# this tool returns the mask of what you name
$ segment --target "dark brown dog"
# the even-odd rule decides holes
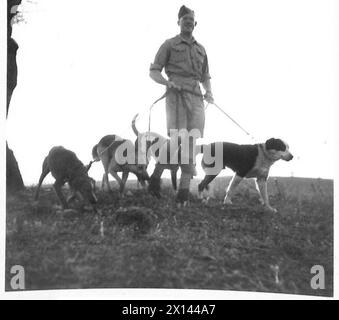
[[[35,200],[38,199],[40,188],[43,181],[46,176],[50,172],[55,179],[54,188],[58,198],[64,210],[68,208],[68,202],[72,199],[76,197],[80,200],[85,200],[93,206],[98,201],[93,191],[93,179],[88,176],[88,172],[90,165],[86,166],[78,159],[75,153],[60,146],[56,146],[51,149],[48,155],[44,160],[42,168],[42,172],[39,181],[35,195]],[[67,202],[60,188],[67,182],[72,192],[72,195]]]

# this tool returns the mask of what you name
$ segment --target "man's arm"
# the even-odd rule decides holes
[[[211,79],[209,72],[209,67],[207,55],[206,54],[203,62],[202,73],[202,80],[201,80],[203,88],[204,88],[205,92],[204,98],[208,103],[212,103],[213,105],[214,101],[211,86],[210,77]]]
[[[165,79],[160,70],[152,69],[151,69],[149,74],[152,79],[156,82],[162,85],[168,86],[167,85],[169,80]]]
[[[172,81],[167,80],[162,74],[160,70],[155,69],[151,69],[150,72],[150,77],[156,82],[162,85],[164,85],[168,87],[169,88],[174,88],[180,90],[181,90],[181,87],[177,85]]]
[[[151,64],[150,71],[149,75],[156,83],[167,86],[169,88],[175,88],[180,90],[182,88],[181,87],[177,85],[172,81],[167,80],[162,74],[163,67],[167,64],[169,58],[170,50],[170,45],[169,41],[165,41],[161,46],[157,53],[153,63]]]
[[[214,100],[212,92],[210,78],[206,78],[202,83],[202,85],[205,91],[205,95],[204,96],[205,100],[209,103],[214,103]]]

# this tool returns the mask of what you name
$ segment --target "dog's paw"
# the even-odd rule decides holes
[[[152,191],[148,190],[149,194],[152,195],[152,196],[158,198],[156,199],[161,199],[162,197],[160,192],[159,191],[151,190]]]
[[[209,203],[210,197],[206,197],[208,198],[203,198],[202,201],[203,204],[207,205]]]
[[[225,197],[223,203],[225,205],[230,205],[234,203],[229,199],[229,198]]]
[[[185,202],[177,202],[176,205],[178,209],[183,208],[185,208],[189,206],[189,202],[187,201],[183,201]]]
[[[121,199],[125,199],[126,197],[126,193],[124,192],[119,191],[119,198]]]
[[[73,209],[72,209],[66,208],[68,209],[64,209],[56,210],[56,214],[64,214],[68,215],[73,214],[77,214],[78,212],[77,210]]]
[[[67,196],[66,202],[69,204],[75,201],[76,200],[76,196],[74,194],[70,195],[68,198]]]
[[[269,205],[266,205],[265,207],[265,211],[266,210],[271,213],[277,213],[278,211],[278,210],[274,208]]]
[[[65,214],[71,214],[78,213],[78,211],[74,209],[64,209],[63,212]]]
[[[94,211],[97,209],[92,205],[83,205],[81,208],[82,211],[86,211],[89,212]]]
[[[52,208],[53,210],[58,211],[63,211],[64,207],[63,209],[63,206],[59,205],[53,205]]]

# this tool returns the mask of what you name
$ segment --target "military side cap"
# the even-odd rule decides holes
[[[180,7],[182,8],[179,9],[178,17],[179,21],[181,17],[185,15],[190,13],[194,14],[194,11],[188,8],[184,5]]]

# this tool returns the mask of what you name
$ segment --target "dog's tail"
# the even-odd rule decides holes
[[[97,145],[98,147],[97,143],[92,149],[92,157],[94,160],[95,161],[100,161],[99,154],[98,156]]]
[[[89,171],[91,167],[94,162],[99,161],[97,160],[93,160],[91,161],[90,161],[88,165],[85,166],[86,172],[88,172]]]
[[[132,129],[136,136],[139,136],[139,132],[136,127],[135,123],[137,118],[139,114],[137,113],[132,120],[132,124],[130,125],[132,125]]]

